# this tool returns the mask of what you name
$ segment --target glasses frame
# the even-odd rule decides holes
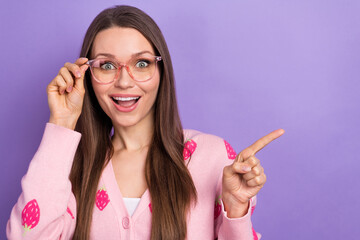
[[[110,84],[114,82],[115,82],[115,80],[119,78],[120,72],[123,67],[125,67],[129,75],[134,81],[139,82],[145,82],[151,80],[155,74],[155,73],[157,69],[157,62],[161,61],[163,57],[159,56],[150,56],[155,58],[155,69],[153,74],[149,79],[140,81],[141,80],[136,80],[131,72],[128,64],[132,59],[132,58],[128,61],[126,63],[122,63],[118,62],[115,58],[107,57],[102,58],[102,57],[90,60],[85,63],[85,64],[89,66],[91,74],[94,80],[100,84],[107,85],[105,84]],[[115,76],[113,80],[105,83],[96,78],[93,72],[93,70],[91,64],[92,62],[97,61],[102,59],[109,59],[116,63],[117,65],[117,71]]]

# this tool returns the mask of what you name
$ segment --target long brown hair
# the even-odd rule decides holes
[[[186,238],[187,229],[186,222],[186,217],[192,201],[196,202],[197,196],[195,187],[190,174],[183,160],[182,154],[184,146],[184,139],[182,125],[179,117],[175,92],[173,69],[169,52],[164,38],[157,24],[144,12],[134,7],[128,6],[117,6],[104,10],[93,20],[86,33],[83,43],[80,56],[85,57],[90,57],[93,42],[97,33],[114,26],[132,28],[137,30],[152,44],[155,52],[163,58],[159,63],[160,74],[161,78],[157,98],[154,105],[154,131],[151,145],[147,154],[145,172],[145,176],[151,197],[152,211],[152,217],[151,240],[163,239],[182,240]],[[72,239],[89,239],[93,208],[97,188],[102,171],[114,153],[114,149],[111,140],[112,121],[101,108],[95,96],[91,83],[89,71],[86,72],[84,82],[85,94],[82,112],[77,123],[75,130],[83,134],[74,159],[70,175],[72,189],[77,201],[77,217],[76,228]]]

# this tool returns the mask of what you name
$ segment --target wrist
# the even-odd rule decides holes
[[[51,117],[50,116],[49,123],[50,123],[63,127],[73,130],[74,130],[76,125],[76,121],[72,121],[60,119],[55,119]]]
[[[223,207],[227,214],[227,217],[232,218],[239,218],[244,216],[247,214],[249,207],[250,201],[248,198],[240,199],[231,194],[227,193],[223,191],[222,197]]]
[[[232,206],[226,205],[224,202],[224,210],[226,211],[228,219],[229,218],[239,218],[244,216],[247,214],[249,207],[249,202],[247,202],[245,203],[237,204],[236,206]]]

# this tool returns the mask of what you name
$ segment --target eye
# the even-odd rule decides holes
[[[136,63],[136,67],[139,68],[145,68],[149,65],[149,61],[145,60],[140,60]]]
[[[116,69],[116,68],[113,63],[109,62],[106,62],[102,64],[101,63],[100,67],[105,70],[112,70]]]

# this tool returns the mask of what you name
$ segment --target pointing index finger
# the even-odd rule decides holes
[[[271,142],[279,137],[284,134],[285,130],[283,129],[278,129],[263,137],[258,140],[250,146],[248,147],[252,153],[253,156]]]

